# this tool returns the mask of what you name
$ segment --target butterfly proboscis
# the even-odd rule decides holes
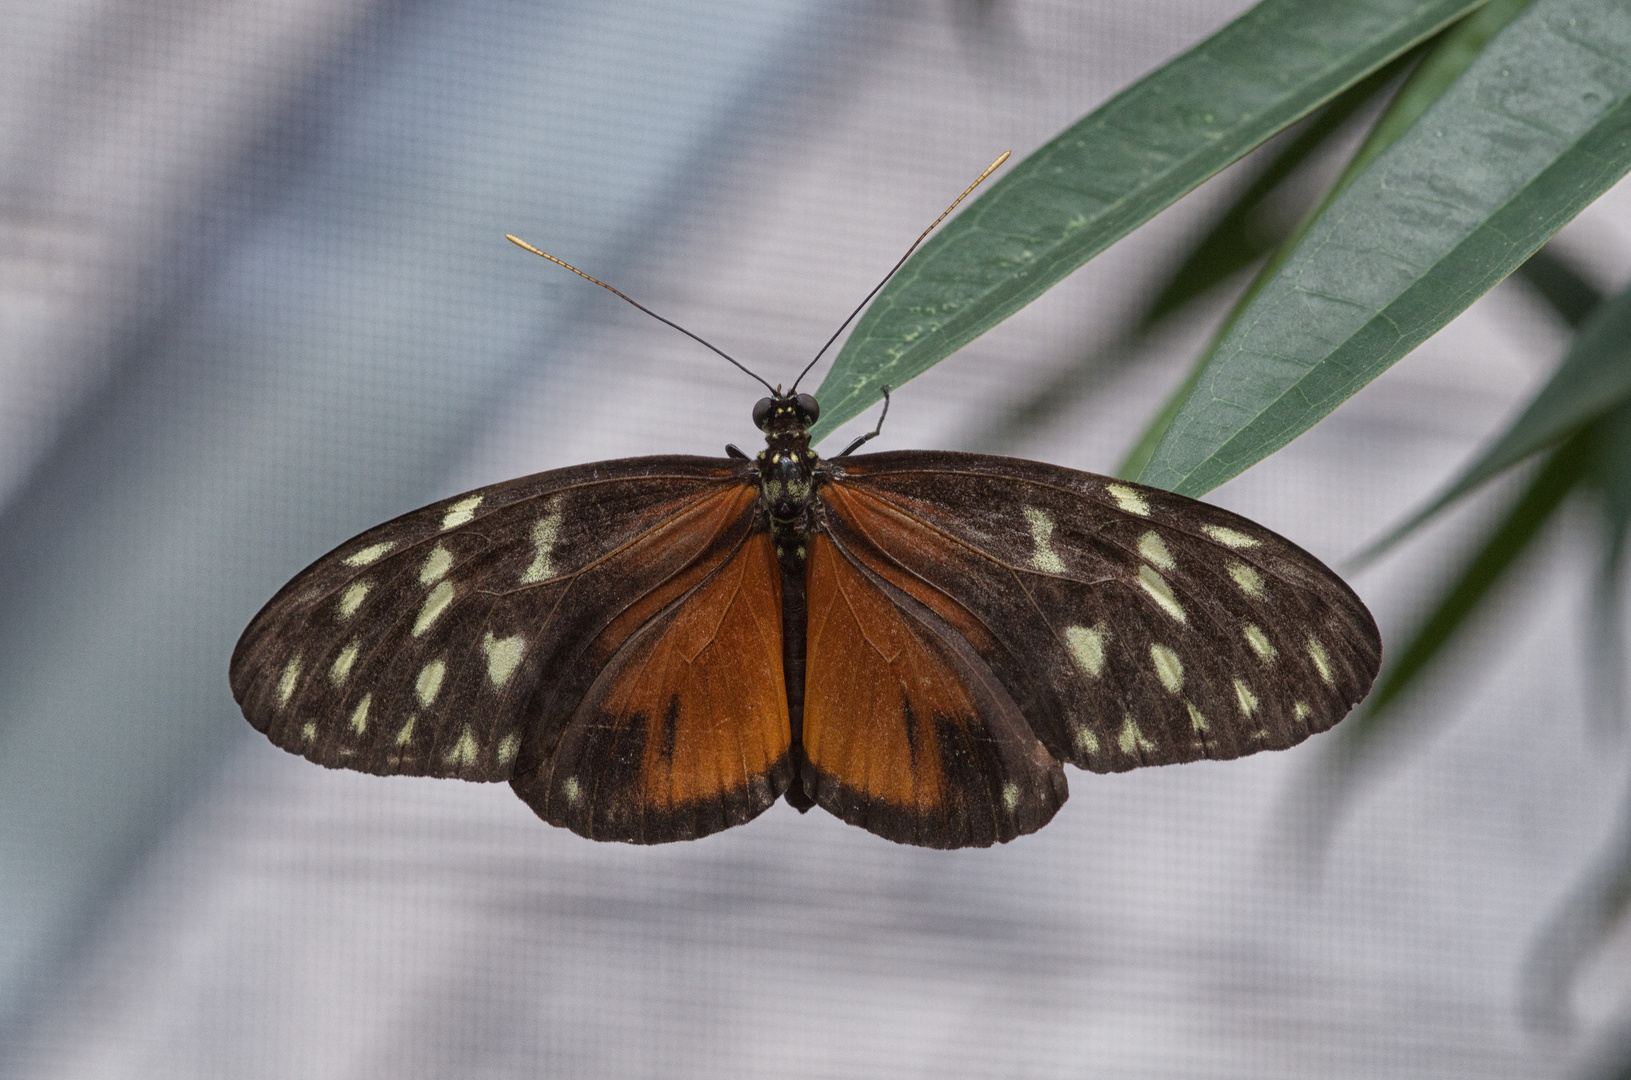
[[[771,391],[752,410],[767,446],[752,458],[731,445],[724,459],[672,455],[593,463],[505,481],[417,509],[349,540],[295,576],[250,623],[232,656],[231,687],[247,719],[279,746],[331,768],[507,782],[541,818],[595,839],[650,843],[697,838],[750,820],[782,797],[802,811],[815,806],[896,842],[944,848],[992,845],[1042,828],[1068,797],[1062,762],[1099,773],[1285,748],[1335,724],[1367,693],[1380,663],[1380,639],[1367,608],[1331,570],[1290,542],[1239,515],[1158,489],[1022,459],[926,450],[855,455],[883,423],[825,460],[809,444],[820,403],[797,384],[906,259],[902,258],[783,393],[719,349],[581,271],[511,236],[511,241],[596,283],[717,352]],[[962,194],[906,254],[1007,157],[1006,153]]]

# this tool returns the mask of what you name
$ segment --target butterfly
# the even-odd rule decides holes
[[[813,451],[808,433],[821,407],[795,384],[757,401],[752,416],[767,445],[753,458],[730,446],[726,458],[668,455],[584,464],[493,484],[413,511],[348,540],[297,575],[249,623],[231,659],[230,686],[248,721],[280,747],[327,767],[505,783],[544,820],[597,840],[654,843],[698,838],[751,820],[782,798],[802,812],[816,806],[891,841],[937,848],[993,845],[1042,828],[1068,798],[1062,763],[1100,773],[1286,748],[1336,724],[1370,689],[1382,650],[1373,617],[1340,577],[1291,542],[1237,514],[1166,491],[1039,462],[987,455],[915,450],[855,454],[882,424],[831,459]]]

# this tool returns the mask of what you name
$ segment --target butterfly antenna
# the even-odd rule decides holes
[[[904,264],[925,238],[977,187],[1011,156],[1011,151],[1005,151],[973,181],[917,239],[894,266],[839,327],[802,371],[789,393],[793,393],[802,379],[851,323]]]
[[[686,335],[722,357],[767,388],[773,396],[779,392],[767,382],[721,349],[680,325],[652,311],[611,286],[587,274],[566,262],[541,250],[510,234],[504,234],[509,241],[530,252],[565,268],[575,274],[609,291],[646,314]]]

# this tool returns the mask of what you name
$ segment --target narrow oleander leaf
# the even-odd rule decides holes
[[[1215,487],[1296,437],[1448,322],[1536,251],[1552,234],[1631,169],[1631,34],[1631,9],[1590,0],[1537,0],[1488,44],[1462,76],[1333,200],[1230,324],[1141,475],[1142,481],[1196,496]]]
[[[1016,439],[1073,407],[1093,386],[1135,359],[1143,350],[1157,324],[1223,284],[1282,244],[1288,234],[1269,227],[1285,217],[1276,201],[1286,198],[1285,182],[1315,155],[1362,109],[1371,104],[1428,46],[1422,45],[1405,54],[1353,86],[1288,135],[1248,185],[1218,217],[1211,229],[1178,264],[1136,326],[1113,340],[1085,351],[1074,364],[1032,391],[1024,400],[1007,408],[985,431],[973,437],[970,445],[993,452],[1004,452]],[[1263,213],[1273,203],[1275,212]]]
[[[1360,554],[1359,562],[1369,562],[1467,494],[1519,462],[1548,447],[1553,446],[1631,398],[1631,288],[1600,306],[1581,328],[1558,371],[1503,434],[1437,498]]]
[[[1433,104],[1437,102],[1474,63],[1493,39],[1532,4],[1534,0],[1491,0],[1488,4],[1468,16],[1442,34],[1410,74],[1335,183],[1324,201],[1327,205],[1381,155],[1415,125]]]
[[[1477,0],[1265,0],[1209,39],[1114,97],[1017,165],[916,254],[864,314],[817,393],[823,412],[811,435],[819,439],[879,400],[883,384],[898,387],[1019,310],[1095,255],[1239,157],[1480,4]]]
[[[1121,476],[1137,480],[1147,467],[1161,441],[1200,380],[1224,336],[1265,285],[1293,253],[1307,231],[1330,204],[1375,159],[1402,136],[1468,67],[1492,38],[1533,0],[1494,0],[1445,31],[1425,47],[1425,55],[1405,81],[1318,205],[1282,241],[1242,294],[1209,345],[1130,448],[1117,473]]]
[[[1217,287],[1279,246],[1290,234],[1270,232],[1260,220],[1265,205],[1284,196],[1283,184],[1323,148],[1360,110],[1371,104],[1403,70],[1420,58],[1421,46],[1399,57],[1348,89],[1289,135],[1283,147],[1279,147],[1176,268],[1140,320],[1142,330]],[[1305,206],[1291,212],[1300,217]]]
[[[1349,744],[1369,743],[1399,714],[1388,707],[1424,672],[1552,516],[1560,504],[1592,467],[1596,445],[1590,428],[1559,447],[1526,488],[1506,517],[1492,532],[1393,663],[1384,670],[1363,711],[1351,719],[1344,729]]]

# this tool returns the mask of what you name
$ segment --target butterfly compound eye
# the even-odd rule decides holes
[[[795,402],[796,406],[805,417],[807,422],[812,423],[818,419],[820,410],[819,403],[813,395],[800,393],[796,397]]]
[[[752,412],[752,420],[757,428],[764,431],[773,407],[773,400],[767,397],[759,400],[755,405]]]

